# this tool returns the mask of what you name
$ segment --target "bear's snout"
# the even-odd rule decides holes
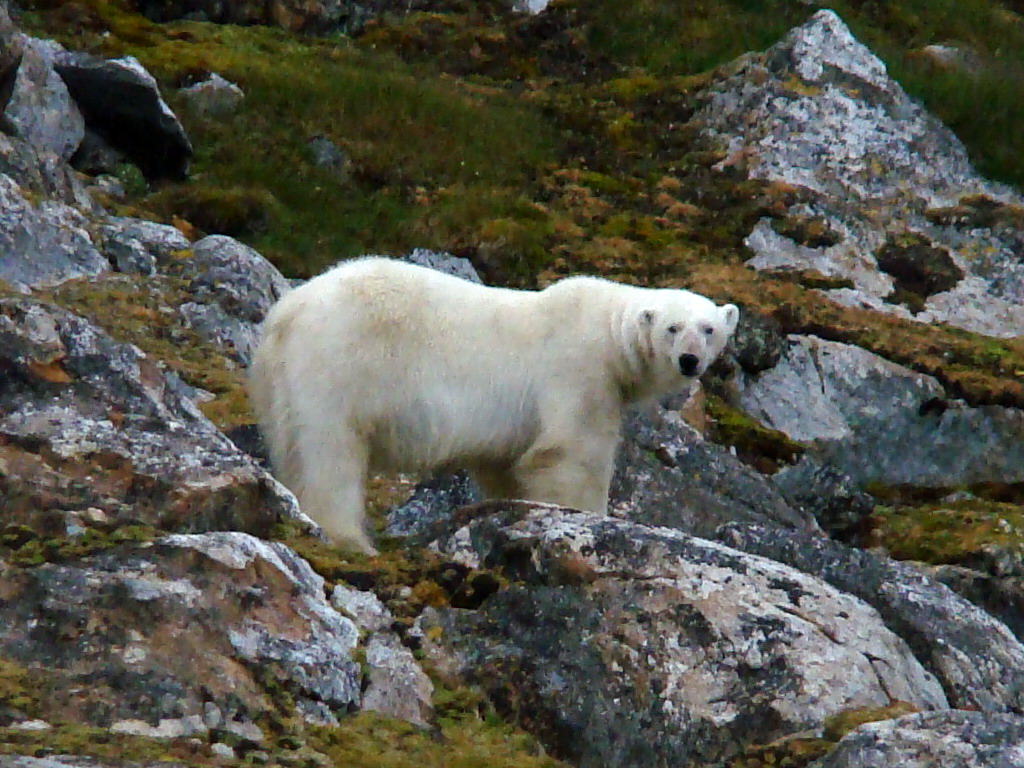
[[[697,375],[699,370],[700,360],[696,355],[687,353],[680,356],[679,359],[679,367],[683,375],[688,376],[693,376]]]

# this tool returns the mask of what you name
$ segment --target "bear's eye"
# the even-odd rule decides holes
[[[706,336],[711,336],[714,334],[714,327],[712,326],[707,326],[702,329]]]
[[[667,331],[670,334],[676,334],[679,330],[679,326],[677,325],[672,325],[668,326]]]

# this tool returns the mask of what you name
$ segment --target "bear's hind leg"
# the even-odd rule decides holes
[[[614,453],[614,444],[610,450],[600,450],[589,453],[576,453],[562,446],[530,450],[517,464],[514,471],[517,485],[515,497],[534,501],[547,502],[601,514],[607,511],[608,496]]]
[[[307,431],[302,453],[303,465],[300,502],[302,510],[317,522],[331,539],[351,543],[367,554],[377,554],[365,529],[365,488],[368,471],[368,453],[366,447],[342,429],[332,434],[326,429]]]

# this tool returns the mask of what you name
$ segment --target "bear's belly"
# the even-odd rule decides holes
[[[509,464],[523,454],[537,438],[541,423],[535,399],[522,392],[493,393],[483,403],[476,392],[477,402],[472,404],[462,393],[452,392],[432,397],[419,396],[400,403],[388,413],[379,414],[369,430],[370,466],[377,471],[419,472],[442,468],[463,468],[478,464]]]

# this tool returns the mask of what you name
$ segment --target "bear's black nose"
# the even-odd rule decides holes
[[[699,367],[700,360],[696,355],[690,354],[682,354],[679,359],[679,366],[683,375],[688,376],[693,376],[697,374]]]

